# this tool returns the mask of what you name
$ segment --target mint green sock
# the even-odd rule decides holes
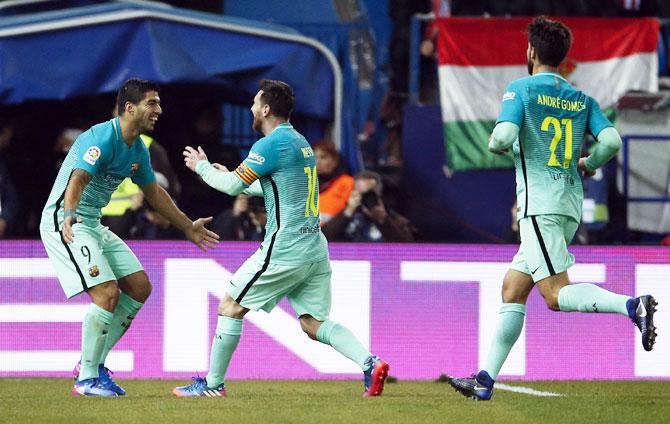
[[[110,326],[108,335],[100,359],[100,364],[104,364],[109,352],[127,331],[136,315],[143,305],[144,304],[133,299],[128,294],[121,292]]]
[[[92,303],[82,323],[82,344],[81,367],[78,379],[80,381],[98,377],[98,369],[99,359],[105,344],[113,314],[110,312]]]
[[[366,359],[372,355],[359,341],[350,330],[343,326],[330,320],[327,320],[322,323],[317,331],[316,337],[318,341],[331,346],[337,351],[346,357],[350,359],[359,365],[364,372],[367,368]]]
[[[483,370],[487,371],[493,380],[496,379],[508,355],[518,338],[520,334],[524,324],[526,305],[514,303],[504,303],[500,310],[500,318],[496,332],[489,351],[487,357]]]
[[[587,312],[612,313],[618,313],[628,316],[628,312],[626,303],[631,297],[614,293],[606,290],[593,284],[584,283],[580,284],[570,284],[561,288],[558,295],[558,302],[561,311],[570,312],[574,311]]]
[[[208,387],[215,388],[219,385],[224,382],[226,372],[233,354],[239,342],[242,333],[243,323],[243,319],[237,319],[221,315],[218,316],[217,326],[211,349],[209,372],[206,377]]]

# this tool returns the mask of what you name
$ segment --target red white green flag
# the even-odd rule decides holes
[[[436,20],[439,33],[439,77],[441,105],[448,167],[453,171],[508,167],[514,166],[511,157],[490,154],[487,149],[488,139],[500,110],[501,100],[507,84],[513,80],[528,75],[526,54],[527,46],[526,28],[531,18],[496,19],[474,18],[441,18]],[[628,19],[560,18],[572,31],[574,39],[572,48],[559,70],[572,84],[597,100],[603,109],[613,107],[618,99],[629,90],[658,91],[658,63],[657,48],[659,28],[658,21],[652,18]]]

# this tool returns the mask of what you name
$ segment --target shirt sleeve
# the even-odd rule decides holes
[[[91,131],[87,131],[80,135],[76,142],[80,145],[73,169],[82,169],[92,175],[96,175],[102,166],[110,162],[113,154],[113,149],[111,144],[97,139]]]
[[[516,124],[519,128],[522,125],[524,116],[524,108],[522,96],[523,92],[521,84],[516,80],[508,85],[502,99],[502,108],[496,123],[497,124],[501,122],[510,122]]]
[[[605,116],[600,107],[598,103],[595,99],[589,97],[590,106],[588,110],[588,123],[587,123],[589,131],[596,139],[602,130],[609,127],[613,127],[613,124]]]
[[[248,187],[261,177],[272,174],[277,168],[278,164],[278,156],[277,151],[273,147],[270,139],[264,137],[257,141],[251,148],[247,157],[238,167],[234,172]]]
[[[153,169],[151,165],[151,161],[148,150],[145,146],[139,163],[139,167],[131,178],[134,183],[140,186],[143,186],[154,182],[156,179]]]

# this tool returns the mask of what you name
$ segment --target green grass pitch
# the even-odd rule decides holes
[[[75,398],[70,395],[71,379],[0,379],[0,423],[115,423],[255,423],[461,423],[508,423],[512,424],[535,423],[670,423],[670,381],[601,382],[585,381],[559,382],[507,382],[508,386],[522,386],[536,390],[560,393],[561,397],[541,397],[498,390],[490,402],[474,402],[454,392],[447,384],[425,381],[405,381],[387,383],[383,397],[377,398],[361,398],[362,384],[356,381],[231,381],[227,384],[228,398],[175,398],[170,394],[171,388],[186,381],[146,380],[118,380],[129,394],[121,399]]]

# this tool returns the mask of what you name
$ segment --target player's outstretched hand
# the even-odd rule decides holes
[[[200,218],[193,222],[192,227],[185,231],[186,238],[198,246],[201,250],[206,251],[215,247],[219,242],[219,235],[214,232],[207,229],[205,225],[210,223],[214,219],[211,216],[206,218]]]
[[[186,146],[183,153],[185,165],[190,169],[195,172],[195,169],[198,162],[202,160],[208,160],[206,155],[203,149],[199,145],[197,150],[190,146]]]
[[[584,176],[585,177],[591,177],[595,175],[597,173],[594,171],[589,171],[586,166],[586,157],[583,157],[579,159],[578,166],[579,170]]]
[[[77,217],[76,218],[72,216],[67,216],[64,221],[62,228],[62,232],[63,238],[67,244],[71,244],[74,240],[74,235],[72,227],[76,222],[81,222],[81,218]]]

